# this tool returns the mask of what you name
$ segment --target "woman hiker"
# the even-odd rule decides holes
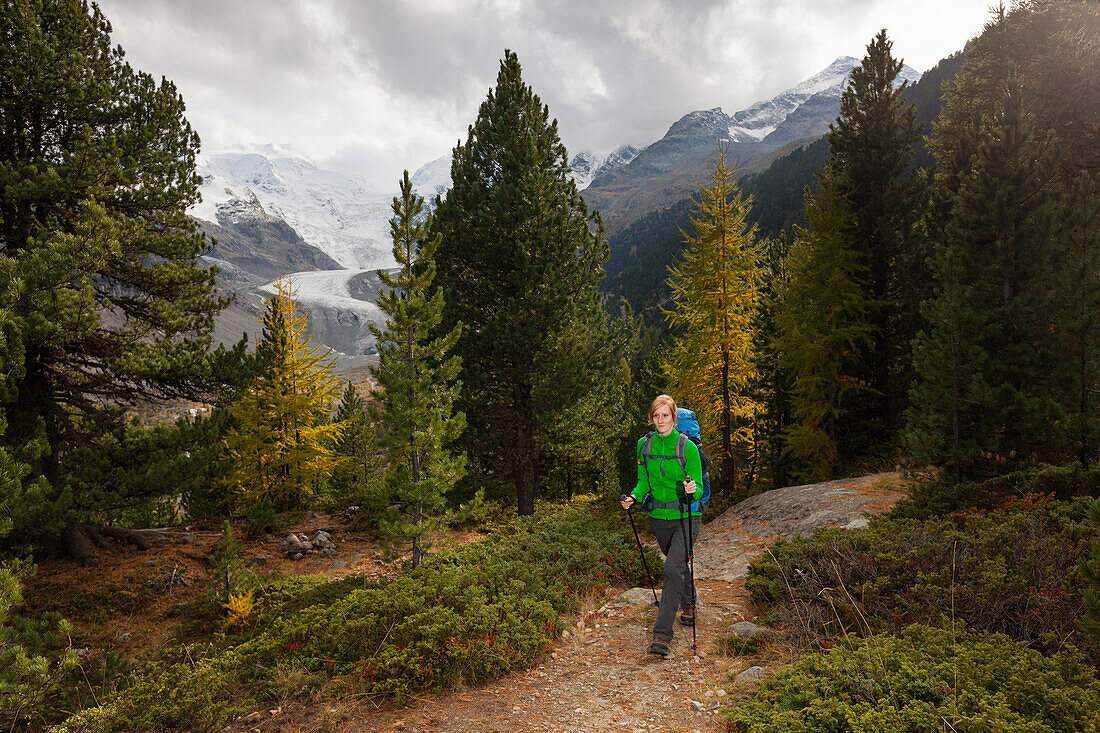
[[[651,405],[648,416],[656,430],[638,441],[638,483],[628,497],[621,501],[623,508],[629,510],[634,503],[643,504],[649,514],[649,528],[656,538],[665,557],[662,595],[649,652],[663,657],[668,655],[677,608],[681,609],[680,623],[686,626],[694,625],[694,589],[688,572],[689,536],[692,542],[697,538],[701,523],[701,511],[695,511],[687,518],[691,498],[702,481],[701,462],[698,449],[691,440],[685,440],[686,472],[675,456],[680,433],[676,429],[677,409],[673,397],[660,394]],[[652,509],[648,502],[642,503],[648,493],[652,495]],[[686,534],[686,520],[691,522],[690,535]],[[651,443],[646,451],[646,441]]]

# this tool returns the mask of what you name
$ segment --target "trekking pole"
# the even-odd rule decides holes
[[[698,620],[696,606],[696,590],[694,581],[693,560],[693,548],[692,525],[691,502],[689,497],[687,501],[688,514],[687,521],[687,533],[688,549],[687,558],[691,591],[691,606],[693,618],[692,629],[692,646],[693,656],[697,655],[696,630]]]
[[[641,557],[651,589],[654,599],[654,604],[659,606],[659,602],[655,592],[654,583],[645,558],[643,547],[640,540],[632,514],[633,501],[628,509],[628,515],[636,541],[636,545]],[[628,499],[633,499],[633,497],[627,494],[622,494],[619,500],[624,501]]]

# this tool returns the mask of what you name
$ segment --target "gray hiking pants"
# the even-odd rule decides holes
[[[682,521],[678,519],[668,520],[649,518],[649,530],[654,534],[665,557],[664,572],[661,600],[654,629],[654,636],[670,642],[673,636],[673,628],[678,608],[691,609],[693,589],[687,566],[686,539],[687,519]],[[691,534],[692,544],[697,539],[701,524],[701,517],[691,517]]]

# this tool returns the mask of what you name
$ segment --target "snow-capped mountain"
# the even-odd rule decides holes
[[[828,67],[791,88],[784,91],[772,98],[758,102],[730,116],[729,135],[731,140],[740,141],[754,140],[761,141],[777,128],[792,113],[817,94],[822,94],[839,99],[848,82],[851,71],[861,64],[860,59],[849,56],[842,56],[833,61]],[[921,73],[910,67],[904,65],[896,81],[897,86],[906,81],[912,83],[920,79]]]
[[[627,164],[597,173],[583,192],[590,210],[599,210],[608,231],[613,235],[641,216],[685,198],[698,190],[698,183],[713,166],[716,148],[720,140],[728,141],[728,159],[743,174],[760,165],[786,146],[813,139],[825,133],[838,114],[841,97],[852,71],[861,61],[845,55],[798,85],[731,115],[724,113],[721,107],[689,112],[672,124],[665,135],[642,150]],[[904,66],[897,83],[919,80],[921,73]]]
[[[392,195],[372,191],[361,181],[337,172],[319,168],[308,158],[282,146],[265,145],[246,152],[203,153],[197,156],[196,167],[203,180],[201,190],[203,201],[188,212],[194,217],[217,223],[259,205],[269,215],[284,220],[306,242],[322,250],[343,267],[356,268],[388,267],[393,265],[388,227]]]
[[[597,175],[630,163],[642,150],[630,145],[623,145],[608,153],[594,153],[590,151],[583,151],[574,156],[570,163],[570,167],[578,190],[586,188]]]
[[[446,154],[422,166],[411,176],[410,180],[416,193],[424,198],[430,208],[432,203],[437,195],[441,196],[452,186],[451,173],[452,154]]]

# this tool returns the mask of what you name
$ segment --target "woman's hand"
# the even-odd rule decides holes
[[[628,510],[635,502],[634,496],[629,495],[624,495],[624,498],[621,499],[621,504],[624,509]]]
[[[694,494],[696,490],[696,485],[694,481],[691,477],[687,477],[684,482],[684,489],[686,494],[690,496]]]

